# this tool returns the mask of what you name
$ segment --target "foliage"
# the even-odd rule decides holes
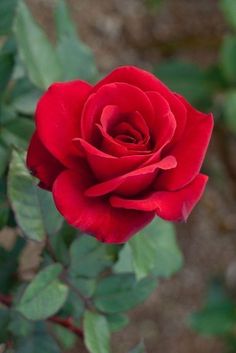
[[[56,44],[52,44],[44,31],[36,22],[25,2],[21,0],[0,0],[0,35],[4,35],[0,50],[0,228],[9,227],[13,228],[16,234],[15,242],[10,250],[0,247],[0,343],[10,343],[9,352],[16,353],[41,352],[59,353],[73,347],[79,335],[90,353],[111,353],[110,342],[111,334],[124,328],[129,322],[128,311],[140,304],[155,290],[159,278],[168,278],[177,272],[182,266],[182,256],[176,242],[174,226],[158,219],[125,245],[115,246],[102,244],[87,234],[82,234],[66,224],[56,210],[50,193],[37,187],[37,181],[29,172],[25,165],[25,152],[34,128],[33,117],[37,101],[44,90],[55,80],[67,80],[79,78],[93,82],[99,75],[92,52],[80,39],[64,0],[57,1],[54,12],[56,35]],[[30,281],[19,274],[19,261],[24,255],[25,250],[32,241],[37,242],[41,249],[41,260]],[[145,348],[142,342],[129,353],[145,353]]]

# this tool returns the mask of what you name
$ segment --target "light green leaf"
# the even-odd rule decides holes
[[[195,65],[191,63],[177,60],[169,60],[162,63],[157,66],[154,71],[158,78],[160,79],[169,87],[174,91],[181,94],[189,100],[193,104],[200,104],[205,102],[210,96],[210,89],[208,86],[208,82],[205,75],[204,71],[199,68]]]
[[[16,6],[17,4],[17,0],[1,0],[0,3],[0,35],[4,35],[9,33],[11,30],[13,20],[15,13]]]
[[[54,204],[51,196],[45,191],[40,190],[36,184],[36,180],[31,176],[25,165],[25,155],[14,150],[11,161],[8,178],[8,194],[15,216],[17,222],[27,238],[38,241],[42,241],[47,233],[56,232],[62,223]]]
[[[76,335],[67,329],[63,327],[58,325],[54,325],[53,330],[56,337],[61,346],[66,350],[72,349],[76,343],[77,337]]]
[[[55,264],[50,266],[49,266],[37,274],[33,280],[28,286],[19,301],[16,305],[15,309],[22,314],[29,320],[43,320],[53,315],[62,307],[66,300],[68,293],[68,287],[60,282],[58,278],[62,270],[62,266],[59,264]]]
[[[112,275],[103,279],[99,282],[94,295],[94,302],[96,307],[100,310],[104,312],[113,314],[116,313],[127,311],[141,303],[149,296],[156,287],[157,281],[153,278],[146,278],[138,282],[135,280],[135,276],[127,274],[121,274],[117,275]]]
[[[91,312],[86,310],[84,318],[84,328],[85,340],[85,344],[90,353],[110,353],[110,336],[109,327],[105,317],[96,313]]]
[[[235,29],[236,29],[236,1],[234,0],[220,0],[220,6],[224,14],[226,19],[231,26]]]
[[[177,245],[175,237],[175,233],[173,225],[160,219],[156,218],[154,221],[142,230],[128,242],[128,245],[131,249],[132,258],[134,270],[138,279],[143,278],[151,273],[157,276],[164,277],[169,277],[180,269],[183,261],[181,253]]]
[[[97,78],[98,74],[94,58],[91,49],[82,42],[79,38],[76,32],[75,26],[70,17],[66,4],[63,0],[59,0],[58,4],[55,10],[55,16],[58,38],[57,52],[63,69],[64,79],[67,80],[71,80],[77,78],[84,80],[93,82]]]
[[[50,84],[54,82],[62,79],[61,66],[59,60],[55,51],[42,29],[37,25],[27,7],[23,1],[20,1],[19,4],[15,23],[14,30],[20,54],[21,58],[25,65],[31,80],[36,86],[42,89],[47,89]]]
[[[15,109],[18,112],[22,114],[31,115],[33,115],[35,111],[37,103],[41,95],[41,91],[35,89],[20,95],[13,100],[12,105]]]
[[[132,259],[132,251],[130,246],[129,243],[126,243],[122,248],[119,253],[119,257],[118,260],[113,267],[113,271],[116,273],[133,273],[134,271],[134,269]]]
[[[232,91],[232,92],[227,93],[225,97],[225,100],[223,108],[224,116],[224,120],[226,124],[226,127],[231,131],[236,134],[236,91]]]
[[[71,261],[70,266],[70,271],[74,276],[95,277],[106,268],[112,264],[112,260],[107,251],[107,246],[96,240],[95,238],[88,235],[84,235],[74,241],[71,246],[70,251],[70,257]]]
[[[236,64],[235,66],[236,58],[236,36],[229,35],[224,39],[220,54],[220,63],[225,79],[226,79],[231,83],[236,83]]]

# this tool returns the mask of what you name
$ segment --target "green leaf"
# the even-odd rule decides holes
[[[88,311],[85,312],[84,320],[84,324],[85,344],[90,353],[110,353],[110,336],[109,327],[105,317],[101,315]]]
[[[119,331],[124,328],[124,327],[128,325],[129,321],[129,319],[127,315],[121,314],[112,314],[114,315],[110,315],[106,316],[109,326],[111,332],[114,332]]]
[[[84,297],[91,297],[93,294],[95,290],[96,286],[96,278],[92,278],[76,277],[71,276],[70,278],[70,282],[72,283],[74,287],[78,289]]]
[[[190,318],[189,322],[193,329],[204,335],[225,335],[230,333],[235,329],[236,321],[236,310],[234,301],[226,294],[221,283],[213,283],[209,291],[207,301],[202,310],[193,314]]]
[[[9,151],[6,146],[4,146],[1,142],[0,140],[0,162],[1,160],[0,167],[0,178],[4,173],[8,164],[9,156]]]
[[[236,29],[236,4],[235,0],[220,0],[220,7],[222,10],[226,19],[231,26],[235,29]]]
[[[0,96],[1,96],[7,86],[14,68],[14,53],[10,51],[4,50],[4,47],[0,52],[0,78],[1,76],[0,85]],[[1,8],[1,4],[0,6]]]
[[[18,237],[13,247],[10,251],[5,250],[4,248],[0,247],[0,269],[1,267],[0,276],[0,292],[6,294],[14,288],[17,281],[15,274],[17,271],[19,258],[22,251],[25,245],[25,240],[19,237]]]
[[[236,37],[231,35],[229,35],[224,39],[220,54],[220,63],[225,79],[230,83],[236,84],[236,64],[235,66],[236,58]]]
[[[112,275],[103,279],[99,282],[94,295],[94,302],[96,307],[100,310],[104,312],[113,314],[116,313],[127,311],[141,303],[149,296],[156,287],[157,284],[155,278],[146,278],[138,282],[135,280],[135,276],[127,274],[121,274],[117,275]]]
[[[138,279],[143,278],[151,273],[160,277],[169,277],[180,269],[183,262],[182,255],[177,245],[175,237],[175,231],[173,225],[160,219],[156,218],[154,221],[142,230],[128,242],[125,246],[129,246],[131,249],[132,258],[134,270]]]
[[[143,342],[142,341],[139,345],[132,349],[129,353],[146,353],[146,350]]]
[[[36,109],[36,106],[39,99],[41,95],[41,91],[35,89],[20,95],[13,100],[12,105],[14,107],[16,111],[22,114],[31,115],[33,115]]]
[[[0,308],[0,343],[2,343],[6,342],[9,334],[8,330],[8,326],[10,321],[10,313],[9,309],[4,309]]]
[[[206,102],[209,98],[211,93],[208,84],[204,71],[199,68],[195,65],[191,63],[175,60],[170,60],[158,65],[155,69],[155,73],[159,79],[160,79],[169,87],[174,91],[181,94],[189,100],[193,104],[197,105]]]
[[[17,3],[17,0],[1,0],[0,3],[0,35],[4,35],[9,33],[11,29]]]
[[[223,108],[223,113],[224,113],[223,117],[227,128],[231,131],[236,134],[236,91],[232,91],[232,92],[227,93],[225,97],[225,100]]]
[[[59,349],[58,345],[52,337],[47,334],[46,329],[41,327],[42,326],[41,324],[37,326],[32,334],[33,335],[28,336],[27,339],[23,338],[17,342],[16,353],[61,353],[60,349]]]
[[[14,310],[11,310],[11,321],[9,325],[9,330],[14,336],[19,337],[23,337],[31,335],[33,331],[34,327],[34,323],[28,320]]]
[[[67,329],[63,327],[58,325],[54,325],[53,328],[54,333],[57,339],[60,343],[60,346],[64,346],[62,347],[66,350],[72,349],[76,343],[77,337],[76,335]]]
[[[38,87],[42,89],[47,89],[50,84],[61,79],[61,66],[54,49],[41,28],[35,23],[34,19],[23,1],[20,1],[16,18],[14,29],[15,34],[21,58],[25,65],[29,74],[31,81]]]
[[[51,196],[48,192],[41,190],[36,184],[36,180],[32,177],[27,169],[26,170],[24,155],[14,150],[13,152],[8,178],[8,194],[18,225],[23,231],[27,238],[38,241],[42,241],[47,233],[55,232],[63,224],[57,212]]]
[[[63,70],[65,80],[71,80],[77,78],[88,81],[95,81],[98,75],[96,67],[94,58],[92,52],[89,47],[84,44],[78,37],[74,24],[71,19],[66,4],[63,0],[59,0],[57,6],[55,10],[55,17],[58,39],[57,51]]]
[[[133,273],[134,271],[134,269],[132,259],[132,252],[129,243],[127,243],[120,249],[118,260],[113,267],[113,271],[116,273]]]
[[[25,291],[19,301],[16,305],[16,310],[30,320],[43,320],[53,315],[62,307],[65,302],[67,298],[68,292],[68,287],[60,282],[58,278],[62,270],[62,266],[59,264],[54,264],[47,267],[37,274],[31,283],[27,287]]]
[[[71,261],[70,266],[70,271],[74,276],[95,277],[106,268],[112,264],[112,260],[107,251],[108,246],[105,245],[98,241],[94,238],[88,235],[84,235],[75,240],[72,244],[70,251],[70,257]]]
[[[6,123],[2,126],[0,135],[5,144],[10,147],[13,147],[25,149],[28,147],[30,137],[31,137],[34,130],[34,124],[32,120],[22,117],[19,116],[12,120]]]

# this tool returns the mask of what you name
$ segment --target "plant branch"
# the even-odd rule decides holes
[[[62,318],[58,316],[53,316],[49,318],[46,321],[57,324],[67,329],[77,335],[78,337],[83,338],[83,331],[78,327],[74,325],[73,320],[71,317],[67,318]],[[8,307],[11,307],[13,302],[12,296],[0,294],[0,303]]]

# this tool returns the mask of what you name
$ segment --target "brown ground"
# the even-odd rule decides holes
[[[179,243],[184,255],[185,261],[184,267],[174,278],[160,282],[157,290],[146,303],[131,313],[131,324],[122,333],[114,335],[112,353],[124,353],[143,337],[149,353],[224,353],[222,343],[214,339],[199,337],[186,326],[186,319],[190,313],[200,307],[206,291],[209,279],[214,275],[223,274],[231,287],[236,287],[236,254],[235,185],[233,185],[233,171],[227,167],[224,142],[221,135],[216,133],[214,138],[205,168],[211,176],[204,198],[192,214],[188,223],[177,226]],[[227,28],[218,9],[216,0],[166,0],[160,9],[154,10],[149,8],[144,0],[72,0],[68,1],[82,37],[94,50],[100,70],[106,72],[120,64],[135,64],[149,69],[162,59],[173,55],[181,58],[188,59],[205,66],[215,61],[221,39]],[[31,0],[29,2],[36,16],[54,39],[52,19],[50,10],[53,0]],[[84,353],[83,348],[78,346],[73,352]]]

